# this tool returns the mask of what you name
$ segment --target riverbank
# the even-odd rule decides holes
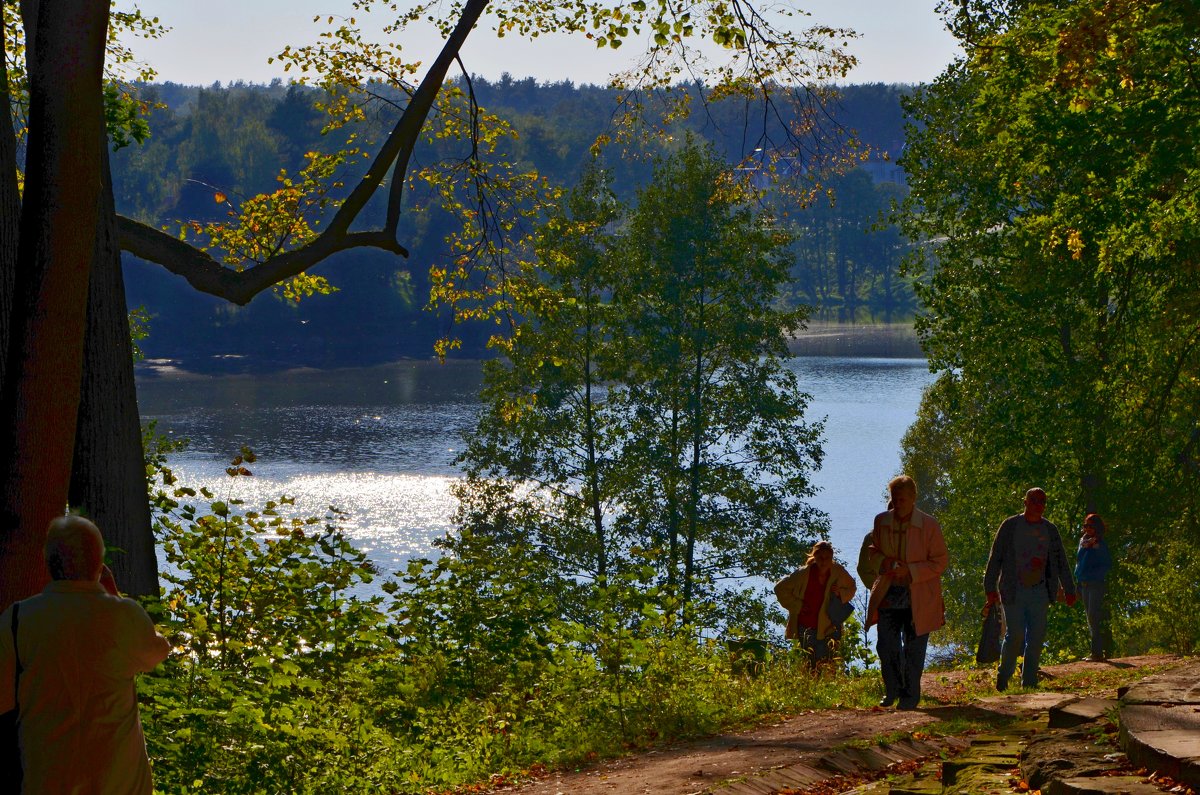
[[[136,370],[139,384],[161,378],[199,378],[219,376],[240,376],[249,378],[271,376],[301,380],[307,379],[320,380],[344,370],[359,371],[384,371],[424,366],[437,361],[432,357],[425,359],[405,359],[379,364],[324,368],[298,367],[268,356],[258,357],[238,354],[188,358],[151,358],[138,363]],[[850,324],[814,320],[788,343],[791,354],[798,357],[847,357],[903,359],[924,358],[918,338],[911,322],[883,324]],[[478,366],[478,360],[450,358],[444,364],[452,366]]]
[[[924,357],[916,332],[911,322],[884,324],[850,324],[819,321],[809,323],[807,328],[798,333],[788,345],[792,355],[801,357],[834,356],[873,358],[896,358],[903,359]]]

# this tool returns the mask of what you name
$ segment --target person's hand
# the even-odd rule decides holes
[[[1072,593],[1066,593],[1065,596],[1065,602],[1068,607],[1073,607],[1076,603],[1078,598],[1076,594]]]
[[[113,573],[107,565],[103,565],[101,572],[99,582],[109,594],[116,596],[120,596]]]
[[[893,583],[899,585],[907,585],[911,583],[912,579],[910,569],[905,565],[900,565],[893,573]]]
[[[989,606],[1000,602],[1001,600],[999,592],[995,591],[987,591],[986,594],[986,604]]]

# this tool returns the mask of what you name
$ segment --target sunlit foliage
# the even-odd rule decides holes
[[[945,371],[924,402],[918,426],[906,443],[908,461],[929,472],[951,546],[960,638],[965,636],[981,593],[977,582],[991,533],[1005,515],[1018,512],[1025,488],[1042,485],[1050,495],[1049,515],[1072,540],[1085,513],[1097,511],[1106,518],[1118,567],[1112,576],[1118,640],[1128,651],[1158,647],[1187,652],[1200,640],[1193,626],[1182,639],[1166,604],[1179,596],[1164,586],[1165,571],[1181,566],[1195,578],[1195,560],[1178,552],[1200,542],[1200,434],[1195,407],[1200,404],[1200,207],[1195,186],[1200,175],[1200,84],[1193,68],[1200,11],[1194,4],[1107,0],[1076,2],[976,2],[953,6],[948,18],[966,53],[910,104],[914,119],[905,158],[913,194],[903,218],[910,238],[927,241],[932,277],[919,293],[927,311],[918,322],[933,367]],[[1056,645],[1079,644],[1082,616],[1077,613],[1057,621],[1050,635]]]

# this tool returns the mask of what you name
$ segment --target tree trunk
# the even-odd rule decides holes
[[[158,595],[157,564],[146,485],[140,425],[134,378],[132,349],[115,218],[107,145],[102,149],[102,186],[89,290],[82,381],[69,496],[70,507],[78,510],[100,526],[110,551],[110,565],[122,592],[137,595]]]
[[[30,109],[25,188],[20,219],[17,269],[4,383],[0,395],[0,449],[5,451],[0,480],[0,607],[37,592],[47,580],[42,548],[47,523],[66,507],[79,397],[89,273],[93,253],[100,184],[101,143],[104,127],[101,78],[109,6],[106,0],[58,0],[40,9],[35,25],[26,16],[26,29],[33,44],[29,65]]]
[[[20,197],[17,180],[16,144],[11,111],[12,103],[8,88],[8,77],[6,59],[0,57],[0,387],[5,381],[5,353],[8,348],[15,276],[17,265],[20,213]]]

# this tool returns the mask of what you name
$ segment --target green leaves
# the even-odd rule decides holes
[[[571,585],[585,579],[601,586],[612,578],[646,570],[647,606],[671,611],[672,620],[716,626],[740,620],[725,609],[736,601],[715,584],[718,579],[781,571],[796,561],[809,532],[820,533],[824,525],[801,501],[811,491],[806,475],[819,453],[816,430],[802,422],[806,398],[781,365],[787,335],[800,323],[800,314],[776,309],[772,299],[787,276],[782,237],[764,226],[751,208],[754,195],[712,152],[689,141],[679,153],[660,162],[636,209],[627,210],[614,199],[605,172],[593,167],[562,200],[535,238],[536,259],[509,286],[513,312],[524,320],[495,345],[507,358],[485,365],[484,412],[463,456],[471,479],[460,491],[459,528],[504,547],[530,542],[545,550],[554,562],[552,585],[562,616],[579,617],[590,589]]]
[[[217,202],[228,205],[227,220],[206,223],[192,222],[180,225],[181,238],[191,234],[197,246],[222,256],[226,265],[238,270],[265,262],[283,253],[302,247],[316,238],[316,228],[326,211],[340,206],[341,200],[335,196],[343,186],[334,176],[346,167],[347,162],[361,153],[359,149],[352,147],[331,153],[309,151],[304,155],[305,165],[295,176],[281,170],[276,177],[279,187],[271,193],[262,193],[235,203],[224,191],[214,189]],[[293,302],[317,294],[327,294],[336,290],[324,277],[301,273],[283,280],[275,289],[278,294]]]
[[[159,787],[167,791],[258,792],[266,789],[297,792],[344,791],[365,786],[362,778],[383,775],[370,770],[385,741],[355,704],[364,668],[387,656],[394,647],[386,632],[380,597],[361,598],[353,592],[373,578],[374,570],[366,556],[354,548],[335,525],[339,513],[333,511],[324,519],[278,516],[277,507],[293,502],[285,497],[266,503],[260,511],[246,510],[239,499],[217,500],[206,490],[207,513],[178,501],[198,494],[196,490],[179,485],[157,499],[159,542],[168,569],[161,575],[168,587],[156,609],[159,625],[177,647],[168,662],[142,682],[143,714]],[[232,477],[250,476],[244,465],[258,459],[245,447],[228,468]],[[323,759],[335,760],[326,776],[313,775]],[[356,754],[346,752],[348,736],[360,741]],[[203,770],[202,785],[194,775]]]
[[[965,57],[908,105],[915,117],[904,162],[913,192],[903,219],[910,238],[936,240],[909,267],[932,274],[920,293],[929,314],[918,322],[932,366],[949,371],[927,396],[920,420],[937,435],[909,440],[905,457],[930,471],[948,538],[958,538],[950,579],[967,603],[976,598],[978,566],[1000,518],[1019,509],[1019,493],[1036,484],[1051,493],[1051,518],[1070,535],[1085,513],[1098,512],[1121,529],[1116,556],[1134,556],[1166,527],[1185,538],[1200,539],[1193,504],[1199,489],[1189,445],[1195,430],[1193,407],[1200,402],[1200,359],[1190,329],[1200,328],[1196,191],[1187,188],[1200,174],[1194,140],[1200,132],[1200,85],[1175,56],[1191,42],[1200,17],[1190,4],[1087,1],[1065,5],[1045,2],[964,6],[952,17],[963,36]],[[1064,620],[1058,636],[1080,631],[1080,616]],[[1110,596],[1119,603],[1136,598],[1120,586]]]

